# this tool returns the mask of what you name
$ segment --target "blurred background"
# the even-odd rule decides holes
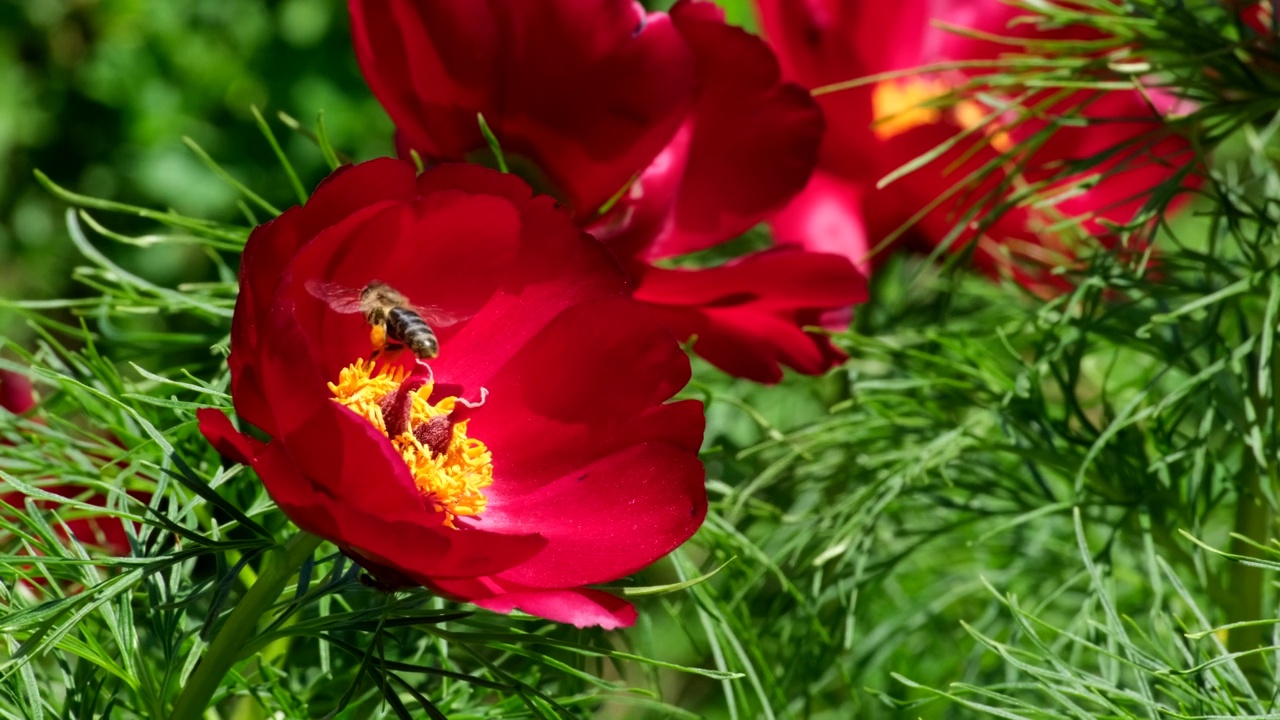
[[[78,260],[63,222],[64,205],[33,180],[36,168],[74,192],[223,221],[244,221],[233,189],[212,174],[182,140],[188,135],[237,178],[283,208],[295,200],[278,162],[253,121],[251,105],[262,109],[308,187],[324,175],[323,159],[311,142],[278,122],[277,112],[283,111],[313,128],[321,111],[334,146],[359,159],[390,153],[391,124],[364,86],[350,46],[345,5],[341,0],[6,0],[0,3],[0,299],[52,298],[76,294],[69,273]],[[103,249],[117,255],[136,255],[130,265],[160,283],[201,277],[208,259],[198,249],[169,245],[143,251],[108,243]],[[20,342],[29,329],[13,314],[0,309],[0,333]],[[112,217],[112,228],[126,231],[154,229],[143,222],[131,228],[127,217]]]

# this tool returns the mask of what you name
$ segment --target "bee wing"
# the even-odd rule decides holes
[[[428,305],[412,305],[412,309],[429,325],[433,328],[443,328],[451,326],[466,319],[471,316],[457,313],[452,313],[436,306]]]
[[[315,280],[308,280],[304,286],[309,294],[325,302],[334,311],[340,313],[356,313],[361,311],[361,289],[330,282]]]

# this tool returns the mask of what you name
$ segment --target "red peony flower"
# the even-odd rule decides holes
[[[113,555],[120,556],[128,555],[131,550],[127,533],[120,519],[108,516],[101,517],[85,516],[65,521],[66,526],[79,542],[100,548]],[[30,380],[19,373],[0,369],[0,417],[6,412],[17,415],[25,413],[35,407],[36,401]],[[83,493],[85,488],[67,485],[43,486],[46,491],[67,497],[74,497]],[[21,507],[25,502],[25,496],[21,492],[0,493],[0,501],[14,507]],[[83,501],[89,504],[105,506],[105,497],[95,496]],[[43,508],[52,508],[57,504],[41,499],[36,505]],[[61,533],[64,529],[59,525],[54,529]]]
[[[975,262],[989,272],[1007,272],[1033,288],[1048,279],[1034,268],[1049,268],[1073,260],[1072,248],[1051,227],[1064,218],[1083,218],[1082,230],[1108,244],[1114,240],[1109,223],[1128,223],[1147,200],[1150,189],[1180,172],[1193,157],[1188,142],[1168,134],[1161,117],[1171,103],[1158,91],[1077,92],[1050,101],[1056,89],[1022,100],[1021,107],[1037,107],[1042,118],[1027,118],[972,97],[945,111],[926,103],[962,86],[968,78],[957,70],[905,76],[820,95],[828,126],[818,168],[805,191],[772,223],[779,240],[808,248],[842,252],[864,268],[869,265],[874,244],[898,230],[976,171],[995,160],[999,167],[974,187],[950,197],[920,217],[907,236],[909,245],[936,247],[965,218],[978,217],[999,204],[1015,168],[996,159],[1047,127],[1044,118],[1077,110],[1088,124],[1057,129],[1050,142],[1032,151],[1018,171],[1026,182],[1041,183],[1074,162],[1115,148],[1115,155],[1090,172],[1099,178],[1081,193],[1062,198],[1049,209],[1020,206],[1009,209],[979,236],[970,228],[950,245],[959,251],[976,239]],[[1078,39],[1078,29],[1048,31],[1029,23],[1010,22],[1030,11],[1001,0],[911,0],[893,3],[872,3],[853,0],[755,0],[762,26],[790,79],[812,88],[868,76],[947,62],[996,59],[1012,46],[947,30],[943,24],[987,35]],[[932,162],[881,189],[875,186],[885,175],[962,134],[962,139]]]
[[[339,169],[307,201],[255,230],[245,247],[231,342],[232,395],[238,416],[271,436],[267,443],[235,431],[219,410],[200,411],[201,430],[222,454],[255,467],[274,500],[301,529],[332,541],[386,583],[414,583],[504,613],[514,608],[557,621],[612,628],[633,623],[636,612],[627,602],[587,586],[615,580],[646,566],[690,538],[704,518],[707,503],[698,451],[704,423],[700,402],[666,402],[689,380],[689,363],[675,341],[644,306],[631,299],[625,277],[602,247],[582,234],[548,196],[535,197],[523,180],[472,165],[443,165],[415,177],[410,163],[385,158]],[[433,305],[462,321],[436,330],[441,350],[428,364],[407,351],[383,352],[373,361],[370,329],[362,315],[338,312],[331,297],[315,288],[363,287],[377,279],[419,304]]]
[[[402,155],[415,152],[431,163],[475,159],[489,152],[476,116],[483,113],[512,167],[564,202],[582,227],[607,244],[638,284],[637,296],[658,307],[682,340],[697,332],[696,351],[727,372],[765,382],[781,379],[780,362],[806,373],[821,373],[843,358],[824,337],[797,330],[827,310],[846,308],[865,299],[865,277],[842,257],[822,254],[797,263],[786,254],[768,253],[740,261],[745,267],[728,272],[681,270],[679,284],[653,263],[718,246],[763,221],[804,187],[814,165],[823,127],[820,110],[802,87],[782,80],[777,61],[762,40],[726,24],[713,3],[682,0],[668,13],[647,13],[633,0],[506,0],[498,3],[457,0],[349,0],[356,50],[367,81],[396,124]],[[748,277],[753,282],[716,295],[710,288],[726,288],[725,279]]]

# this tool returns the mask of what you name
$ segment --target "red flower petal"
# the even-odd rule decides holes
[[[1276,24],[1275,9],[1272,4],[1263,0],[1227,0],[1224,4],[1239,17],[1240,21],[1247,25],[1254,34],[1265,40],[1276,34]]]
[[[690,538],[706,516],[706,495],[702,485],[704,470],[694,454],[669,445],[652,443],[625,449],[549,483],[528,489],[508,484],[490,494],[490,505],[476,526],[506,533],[540,533],[549,543],[535,558],[500,573],[502,578],[532,586],[548,588],[569,587],[612,580],[644,568]]]
[[[292,456],[286,454],[277,443],[271,443],[260,453],[255,467],[272,497],[286,514],[302,529],[333,541],[353,555],[370,559],[373,564],[393,567],[421,583],[435,577],[470,576],[496,573],[526,560],[537,553],[544,543],[538,536],[429,528],[413,520],[371,514],[351,505],[352,495],[335,495],[334,490],[314,485],[300,474]]]
[[[874,73],[915,67],[920,64],[923,40],[920,30],[939,14],[933,8],[933,0],[901,0],[892,3],[854,2],[847,0],[754,0],[763,33],[778,55],[787,77],[807,87],[817,87],[856,79]]]
[[[381,203],[408,199],[414,195],[414,171],[411,165],[390,159],[378,159],[356,166],[345,166],[337,170],[318,186],[305,206],[291,208],[275,219],[256,228],[246,245],[242,261],[241,285],[232,326],[232,350],[229,362],[232,378],[232,392],[238,412],[245,420],[267,432],[272,432],[269,408],[265,407],[262,384],[252,360],[258,341],[259,325],[263,324],[286,266],[302,245],[329,226],[360,223],[360,211]]]
[[[473,391],[486,384],[533,337],[563,312],[574,306],[627,297],[630,293],[625,276],[607,251],[573,226],[566,214],[555,210],[546,197],[529,200],[520,217],[520,250],[498,288],[480,312],[463,326],[448,341],[448,349],[432,364],[438,377]],[[579,338],[567,341],[558,353],[562,358],[577,354],[579,346],[592,344]]]
[[[517,609],[533,615],[582,627],[598,626],[607,629],[632,626],[637,618],[636,610],[629,602],[604,592],[592,589],[550,590],[532,589],[493,579],[486,578],[479,580],[434,582],[436,589],[453,597],[470,601],[495,612],[508,613]]]
[[[237,332],[252,333],[256,331],[256,323],[266,315],[286,266],[302,246],[326,229],[340,223],[366,207],[397,201],[407,201],[415,195],[414,169],[410,164],[383,157],[355,166],[342,166],[322,182],[305,205],[290,208],[277,218],[256,228],[251,241],[246,243],[242,264],[246,274],[241,278],[242,290],[240,302],[249,299],[244,322],[235,323]],[[241,339],[256,345],[256,335],[243,334]]]
[[[579,224],[587,223],[618,257],[665,257],[700,250],[732,239],[779,209],[803,187],[812,171],[822,134],[821,110],[803,88],[783,81],[777,61],[762,40],[726,24],[714,3],[681,0],[669,15],[645,12],[631,0],[531,0],[458,5],[450,0],[349,0],[358,55],[369,83],[397,125],[396,147],[403,153],[413,148],[432,161],[457,161],[488,148],[475,119],[482,112],[517,172],[529,169],[562,189]],[[482,341],[493,346],[485,355],[445,353],[442,365],[455,380],[479,381],[499,368],[512,349],[538,329],[521,330],[493,315],[475,320],[448,344]],[[594,216],[604,203],[626,187],[615,208],[601,219]],[[476,366],[452,368],[453,359],[464,356]],[[497,296],[500,302],[514,295],[503,288]],[[511,337],[509,342],[492,343],[491,336]],[[630,189],[625,184],[644,170]]]
[[[521,233],[519,210],[502,197],[453,193],[429,196],[412,202],[390,206],[355,227],[343,223],[322,234],[300,251],[288,271],[294,280],[287,292],[282,290],[276,302],[292,304],[327,381],[337,378],[338,370],[370,352],[367,326],[361,315],[337,313],[306,289],[306,281],[320,281],[359,289],[372,280],[382,280],[403,293],[415,304],[432,306],[459,318],[477,314],[502,281],[515,259]],[[437,329],[442,348],[451,344],[451,336],[464,326]]]
[[[534,485],[559,477],[629,446],[660,440],[681,445],[690,453],[698,449],[688,441],[701,437],[701,418],[692,418],[696,425],[679,418],[692,408],[662,404],[686,384],[690,376],[688,362],[668,331],[658,324],[647,309],[629,300],[615,299],[580,304],[560,314],[485,383],[489,392],[487,403],[469,414],[473,436],[483,439],[501,462],[495,466],[504,483],[493,487],[490,498],[508,492],[525,493]],[[701,475],[694,479],[683,476],[657,477],[650,482],[675,494],[687,494],[690,486],[702,492]],[[671,433],[648,419],[649,414],[661,414],[676,432]],[[630,369],[624,373],[617,372],[618,359],[627,357]],[[527,442],[530,427],[538,427],[539,443]],[[588,491],[580,498],[588,506],[596,501]]]
[[[537,532],[549,540],[548,548],[531,561],[501,575],[532,586],[561,587],[613,579],[646,566],[687,539],[701,523],[705,510],[703,471],[690,440],[701,436],[703,420],[700,403],[661,404],[688,381],[687,363],[668,333],[641,307],[627,300],[579,305],[561,314],[530,342],[488,383],[488,402],[470,414],[469,434],[485,441],[495,457],[495,483],[488,493],[489,509],[467,525],[499,532]],[[628,358],[634,370],[624,375],[616,372],[618,358]],[[528,443],[530,428],[537,428],[538,442]]]
[[[764,42],[740,29],[725,24],[714,4],[683,1],[672,10],[673,22],[695,54],[700,88],[695,109],[681,135],[650,165],[624,197],[617,212],[629,215],[630,229],[619,243],[628,249],[643,241],[647,258],[666,257],[699,251],[733,238],[763,220],[803,187],[815,164],[823,130],[822,116],[817,104],[801,86],[783,82],[777,60]]]
[[[847,0],[755,0],[762,31],[777,54],[786,77],[812,90],[881,73],[920,66],[926,36],[922,30],[932,21],[929,0],[900,0],[896,2],[851,2]],[[873,184],[879,178],[867,156],[875,152],[876,139],[872,132],[872,84],[823,93],[816,98],[825,116],[827,130],[822,141],[819,165],[847,178]]]
[[[525,208],[534,198],[533,190],[526,181],[513,174],[496,173],[480,165],[459,163],[439,165],[417,177],[417,188],[419,196],[426,197],[436,193],[467,193],[488,195],[506,198],[518,207]],[[545,199],[535,201],[543,204]]]
[[[604,592],[590,589],[512,592],[490,598],[478,600],[476,604],[496,612],[507,613],[514,609],[519,609],[527,613],[559,622],[572,624],[579,628],[595,626],[610,630],[634,625],[637,615],[635,608],[628,602]]]
[[[482,112],[507,154],[528,156],[561,189],[579,217],[586,218],[657,154],[685,116],[694,88],[687,48],[665,14],[647,14],[631,0],[524,0],[520,2],[461,3],[446,0],[348,0],[357,54],[369,84],[396,124],[404,144],[433,160],[458,161],[486,146],[476,119]]]
[[[859,303],[867,299],[864,280],[847,259],[833,254],[804,252],[782,248],[749,255],[733,263],[714,268],[696,270],[648,268],[636,293],[637,299],[656,304],[696,304],[722,307],[748,304],[762,309],[785,310],[800,308],[818,308]]]
[[[714,365],[734,375],[766,383],[776,382],[782,378],[781,364],[811,375],[824,372],[844,359],[825,337],[803,332],[799,326],[820,324],[823,310],[856,304],[866,299],[865,277],[844,258],[835,255],[785,250],[756,253],[730,265],[703,270],[646,269],[634,297],[651,304],[663,320],[682,340],[696,335],[695,350]]]
[[[200,433],[206,438],[219,454],[237,463],[249,465],[253,464],[262,443],[235,430],[228,417],[219,410],[211,408],[203,408],[196,411]]]
[[[785,208],[770,219],[776,242],[783,245],[796,245],[813,252],[834,254],[846,257],[865,275],[869,274],[872,250],[863,218],[861,186],[844,180],[833,174],[820,171],[814,174],[806,188]]]
[[[842,362],[846,357],[825,338],[806,333],[795,322],[741,308],[716,309],[710,308],[658,306],[656,310],[665,323],[683,339],[696,338],[694,349],[701,357],[728,374],[764,384],[773,384],[783,380],[782,365],[789,366],[804,374],[821,374]],[[816,314],[808,325],[819,325],[822,319]]]

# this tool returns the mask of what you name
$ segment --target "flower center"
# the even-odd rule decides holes
[[[478,516],[485,509],[486,499],[482,490],[493,483],[492,455],[483,442],[467,436],[468,419],[456,421],[451,417],[459,398],[448,396],[431,405],[429,399],[434,387],[432,381],[422,377],[410,377],[407,371],[398,366],[375,368],[375,362],[361,359],[341,370],[338,381],[328,384],[335,401],[351,409],[387,436],[408,467],[417,487],[436,511],[444,513],[446,527],[455,528],[454,519],[459,516]]]
[[[916,128],[940,122],[947,116],[965,130],[980,128],[993,148],[1002,154],[1014,146],[1012,138],[1001,128],[998,120],[988,121],[991,109],[974,99],[962,100],[946,112],[940,107],[931,107],[929,103],[946,95],[953,88],[946,81],[939,79],[912,78],[904,80],[888,80],[877,83],[873,89],[872,101],[875,124],[872,129],[878,140],[885,141]]]

